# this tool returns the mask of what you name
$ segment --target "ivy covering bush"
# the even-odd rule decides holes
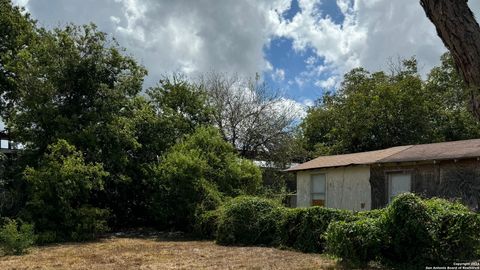
[[[374,260],[378,260],[379,255],[383,249],[383,241],[385,237],[383,234],[382,228],[378,219],[368,218],[362,218],[362,219],[348,222],[342,221],[335,221],[331,223],[325,235],[327,246],[327,251],[341,258],[348,258],[349,262],[350,263],[356,266],[365,267],[368,262]]]
[[[413,265],[425,265],[428,263],[427,258],[430,246],[433,242],[432,227],[432,220],[428,214],[427,207],[419,197],[413,194],[402,194],[395,199],[387,208],[384,218],[382,228],[388,238],[384,240],[388,242],[386,250],[382,254],[385,260],[394,264],[404,263],[407,262]]]
[[[434,199],[425,200],[425,204],[427,208],[428,213],[432,220],[433,241],[434,245],[431,249],[431,256],[440,264],[447,264],[456,261],[465,261],[480,255],[475,254],[477,250],[480,252],[480,215],[471,211],[465,206],[458,202],[453,203],[443,199],[434,198]]]
[[[480,247],[480,217],[463,205],[436,198],[424,200],[413,194],[401,194],[384,210],[377,211],[373,214],[363,213],[357,215],[357,220],[346,222],[332,222],[328,228],[326,234],[327,248],[328,252],[341,258],[346,262],[362,266],[373,260],[377,260],[386,265],[411,269],[417,268],[422,269],[427,265],[444,265],[460,261],[468,261],[474,259]]]
[[[325,242],[323,235],[331,221],[351,220],[355,217],[350,211],[321,207],[311,207],[307,208],[285,209],[285,213],[284,218],[279,222],[280,244],[286,247],[290,247],[303,252],[321,252],[324,250]]]
[[[427,265],[443,265],[457,261],[468,261],[474,259],[480,247],[480,216],[459,203],[454,203],[441,199],[422,199],[416,195],[407,193],[398,196],[387,208],[356,213],[350,211],[316,207],[291,209],[283,207],[274,201],[263,198],[243,196],[232,199],[218,209],[203,216],[202,227],[210,236],[215,235],[218,244],[255,245],[264,245],[285,247],[305,252],[327,252],[340,258],[345,262],[356,267],[366,267],[372,260],[384,265],[409,269],[423,268]]]
[[[34,233],[33,225],[28,223],[18,222],[16,220],[7,218],[4,225],[0,229],[0,247],[5,255],[19,255],[25,253],[29,247],[33,245],[35,242],[36,237]]]
[[[224,205],[220,211],[220,215],[218,221],[217,242],[221,244],[254,245],[273,245],[278,238],[278,224],[283,218],[283,210],[279,203],[272,200],[256,197],[241,196],[231,200]]]

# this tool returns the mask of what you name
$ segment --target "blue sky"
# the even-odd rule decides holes
[[[325,90],[332,90],[330,89],[316,86],[312,80],[306,80],[298,81],[302,77],[302,73],[308,71],[308,62],[314,60],[316,65],[320,65],[324,64],[324,60],[316,55],[315,51],[311,46],[300,51],[293,50],[293,42],[292,38],[278,37],[273,39],[264,49],[265,57],[269,62],[274,70],[264,72],[265,81],[274,89],[280,89],[286,97],[302,101],[313,101],[322,95]],[[344,17],[335,1],[325,1],[317,4],[317,6],[322,12],[322,17],[330,17],[335,23],[340,24],[344,21]],[[291,21],[300,11],[298,0],[292,0],[289,9],[281,14],[286,21]],[[315,78],[318,80],[326,80],[333,74],[326,72]],[[281,79],[275,72],[275,70],[282,70],[283,75]]]
[[[373,71],[385,69],[389,58],[414,56],[418,59],[421,73],[425,75],[431,68],[439,63],[439,58],[446,50],[424,13],[417,0],[229,0],[176,0],[12,0],[17,4],[25,7],[42,27],[51,28],[69,23],[82,24],[93,22],[103,31],[115,37],[123,47],[150,71],[145,81],[145,87],[153,86],[164,73],[181,72],[193,77],[212,70],[250,76],[259,73],[272,89],[279,91],[285,99],[303,110],[310,105],[327,90],[335,90],[341,81],[343,74],[355,67],[361,66]],[[475,14],[480,15],[480,1],[468,1]]]

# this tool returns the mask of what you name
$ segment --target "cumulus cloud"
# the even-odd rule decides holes
[[[319,77],[319,73],[330,74],[330,78],[315,82],[318,87],[330,87],[337,84],[343,74],[353,68],[361,66],[371,70],[381,70],[386,68],[387,58],[416,56],[420,64],[420,71],[424,74],[439,62],[439,57],[446,50],[436,33],[433,25],[426,17],[420,5],[418,0],[391,1],[387,0],[337,0],[337,4],[344,18],[343,22],[336,22],[322,11],[320,0],[315,1],[299,0],[300,11],[291,20],[281,19],[276,29],[275,34],[281,37],[292,38],[295,51],[302,51],[308,48],[312,48],[318,57],[324,60],[322,64],[317,64],[320,69],[316,73],[314,68],[308,68],[308,65],[312,66],[316,59],[308,58],[307,63],[307,71],[300,75],[297,81],[303,83],[309,78]],[[470,0],[469,4],[476,15],[480,16],[480,2]]]
[[[39,22],[43,26],[51,28],[70,22],[81,24],[95,22],[101,30],[113,34],[122,45],[150,70],[146,85],[152,85],[160,78],[161,73],[176,71],[183,72],[189,75],[214,70],[250,75],[267,70],[268,62],[264,56],[263,49],[269,42],[272,33],[279,20],[278,14],[289,8],[290,0],[260,1],[249,0],[243,1],[228,0],[222,1],[167,1],[145,0],[107,0],[103,1],[89,0],[80,1],[68,0],[16,0],[17,4],[25,6]]]
[[[272,80],[279,82],[283,81],[285,78],[285,71],[283,69],[279,68],[276,68],[278,69],[274,69],[276,70],[271,74]]]
[[[230,0],[215,1],[211,0],[196,1],[140,0],[82,0],[14,0],[16,4],[23,5],[41,25],[49,28],[63,25],[68,22],[79,24],[95,22],[101,30],[111,34],[150,71],[145,86],[153,86],[163,73],[177,71],[192,75],[213,70],[251,76],[258,72],[266,72],[275,81],[291,86],[301,87],[310,82],[320,88],[333,88],[337,86],[344,73],[357,66],[362,66],[372,70],[386,69],[387,58],[416,56],[420,63],[420,70],[424,74],[439,62],[439,56],[446,50],[421,8],[418,0],[336,0],[343,21],[336,20],[322,9],[322,4],[326,0],[299,0],[300,12],[286,20],[283,15],[291,5],[291,0],[246,0],[242,1]],[[300,53],[311,49],[315,55],[305,60],[305,69],[295,76],[285,67],[272,66],[263,52],[275,38],[291,39],[295,51]],[[468,1],[474,13],[480,16],[480,1]]]
[[[316,86],[323,88],[328,90],[333,88],[337,86],[339,80],[338,76],[332,76],[324,80],[317,80],[315,83]]]

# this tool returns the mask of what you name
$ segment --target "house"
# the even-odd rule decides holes
[[[305,207],[315,205],[359,211],[385,207],[396,195],[405,192],[412,192],[427,197],[441,197],[449,199],[458,199],[473,209],[478,211],[480,206],[480,139],[416,145],[399,146],[381,150],[340,155],[322,156],[307,162],[294,166],[286,171],[296,173],[297,193],[297,207]]]
[[[17,144],[11,141],[10,137],[8,135],[5,131],[1,131],[0,129],[0,153],[5,154],[9,154],[15,152],[18,148]]]

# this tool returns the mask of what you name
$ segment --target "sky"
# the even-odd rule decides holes
[[[386,70],[389,59],[408,58],[415,56],[419,62],[420,72],[424,75],[434,66],[439,64],[439,58],[446,50],[417,0],[394,1],[390,0],[232,0],[215,1],[211,0],[82,0],[13,0],[15,4],[23,6],[37,20],[39,25],[48,28],[61,27],[68,23],[83,24],[93,22],[103,31],[116,38],[122,47],[148,69],[149,73],[143,88],[154,86],[161,76],[173,72],[181,72],[193,77],[205,72],[218,71],[254,77],[257,72],[272,89],[281,93],[285,100],[301,109],[311,106],[325,91],[334,91],[341,81],[344,74],[353,68],[361,66],[371,71]],[[480,16],[480,1],[468,1],[475,15]]]

